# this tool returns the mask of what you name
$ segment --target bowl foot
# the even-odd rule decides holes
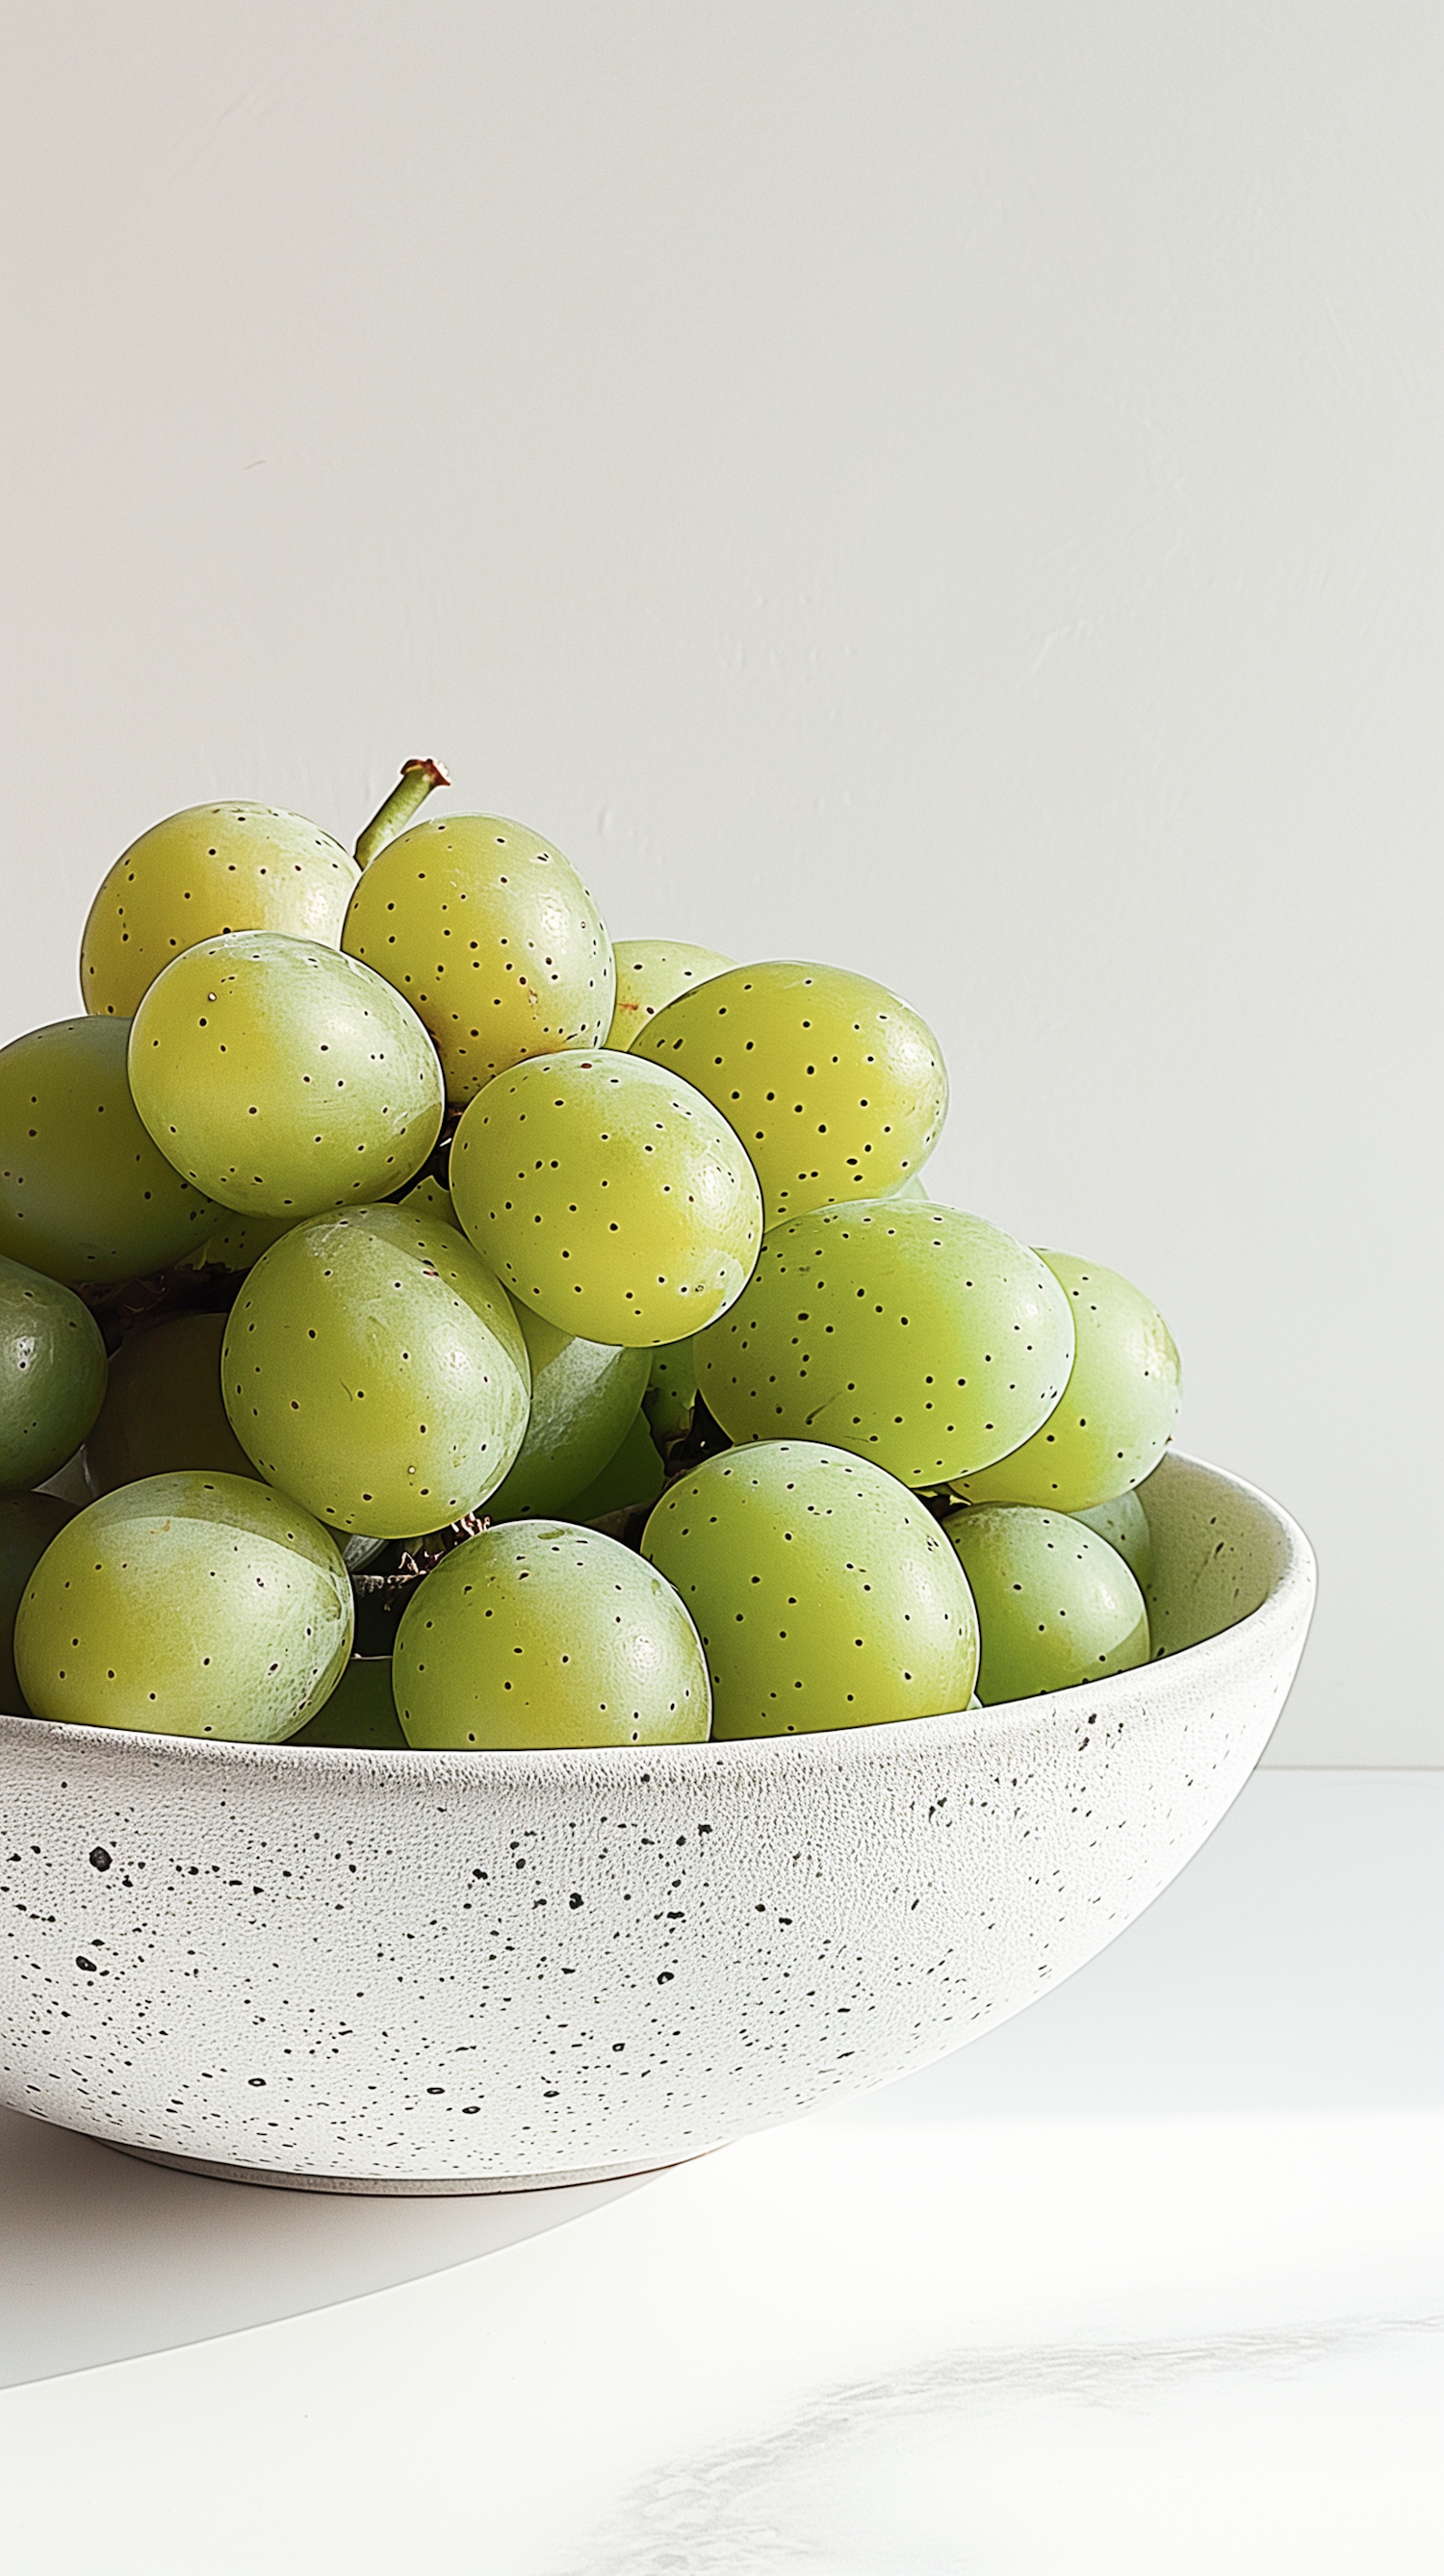
[[[103,2142],[129,2157],[197,2176],[239,2184],[316,2193],[371,2197],[456,2197],[533,2192],[636,2178],[669,2169],[669,2164],[616,2166],[510,2177],[476,2178],[397,2179],[307,2174],[197,2158],[108,2140]]]

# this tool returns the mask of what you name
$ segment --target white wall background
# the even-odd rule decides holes
[[[55,0],[11,16],[5,152],[8,597],[0,1037],[74,1009],[77,935],[96,879],[138,829],[180,804],[244,791],[353,833],[406,753],[434,750],[451,765],[461,803],[533,820],[574,857],[618,931],[859,964],[911,997],[940,1031],[956,1087],[936,1188],[1032,1238],[1113,1262],[1158,1296],[1185,1352],[1187,1444],[1269,1486],[1304,1519],[1324,1560],[1318,1627],[1274,1759],[1405,1764],[1444,1761],[1438,1634],[1439,1191],[1429,1014],[1436,1013],[1444,420],[1439,329],[1444,19],[1421,0],[198,0]]]

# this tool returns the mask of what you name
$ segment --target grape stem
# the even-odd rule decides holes
[[[403,766],[398,781],[359,836],[354,853],[357,866],[362,870],[403,830],[431,792],[437,787],[451,784],[441,764],[430,758],[408,760]]]

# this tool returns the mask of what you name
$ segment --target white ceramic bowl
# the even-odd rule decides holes
[[[1156,1551],[1150,1602],[1159,1661],[1090,1686],[990,1710],[791,1739],[552,1754],[391,1754],[225,1745],[0,1718],[0,2102],[165,2161],[318,2188],[427,2194],[516,2188],[634,2172],[686,2157],[925,2064],[1017,2011],[1105,1946],[1182,1868],[1242,1787],[1278,1716],[1305,1641],[1315,1579],[1308,1542],[1272,1502],[1223,1473],[1171,1456],[1142,1490]]]

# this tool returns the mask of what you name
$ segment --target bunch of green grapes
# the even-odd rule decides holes
[[[82,939],[80,973],[86,1011],[130,1018],[162,968],[197,943],[231,931],[269,930],[335,945],[358,873],[355,861],[332,837],[298,815],[238,800],[188,808],[147,829],[114,863],[93,901]]]
[[[428,1030],[440,1058],[449,1100],[463,1104],[499,1073],[526,1058],[573,1046],[596,1046],[610,1026],[616,996],[610,941],[587,889],[554,844],[504,818],[470,815],[418,822],[370,858],[351,896],[342,932],[343,947],[402,993]]]
[[[528,1061],[499,1076],[467,1107],[457,1131],[450,1158],[450,1191],[464,1231],[516,1297],[559,1328],[628,1347],[653,1347],[705,1325],[735,1302],[753,1269],[762,1234],[762,1199],[751,1163],[728,1121],[684,1081],[633,1054],[568,1050]]]
[[[106,1284],[138,1278],[198,1251],[219,1214],[211,1198],[182,1176],[152,1138],[138,1113],[128,1075],[129,1020],[79,1018],[35,1029],[0,1050],[0,1252],[65,1283]]]
[[[142,836],[109,873],[86,924],[81,973],[88,1014],[0,1049],[0,1497],[0,1684],[13,1707],[58,1719],[371,1753],[682,1743],[927,1718],[1106,1679],[1149,1654],[1147,1481],[1174,1433],[1179,1359],[1157,1308],[1118,1273],[1025,1243],[928,1193],[948,1087],[938,1043],[911,1006],[867,977],[823,963],[744,963],[671,939],[612,943],[592,897],[552,843],[490,815],[413,820],[442,771],[413,761],[349,855],[310,823],[244,803],[190,809]],[[80,1445],[90,1509],[30,1491],[51,1476],[72,1491]]]
[[[936,1040],[914,1010],[868,978],[826,966],[775,961],[716,974],[664,1006],[632,1039],[632,1053],[680,1074],[729,1120],[746,1146],[762,1187],[768,1225],[828,1204],[883,1196],[928,1159],[948,1105],[946,1072]]]
[[[131,1026],[128,1062],[134,1102],[150,1135],[179,1172],[221,1204],[244,1214],[296,1219],[385,1195],[414,1176],[433,1151],[445,1106],[436,1053],[414,1012],[384,980],[334,948],[273,933],[246,933],[205,941],[175,960],[150,986]]]

